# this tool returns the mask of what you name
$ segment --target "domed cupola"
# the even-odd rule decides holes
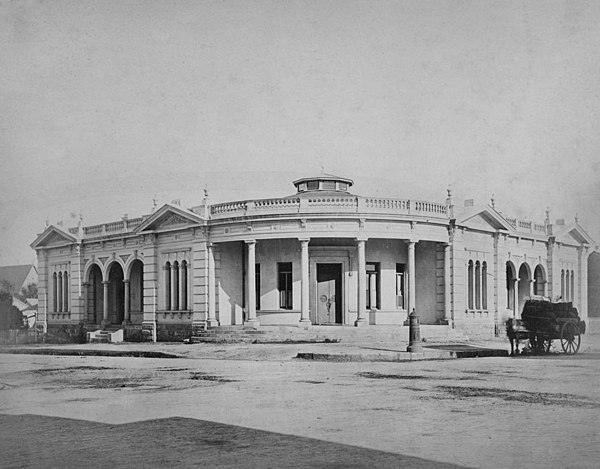
[[[293,182],[299,194],[317,192],[315,191],[324,192],[333,192],[337,193],[348,194],[349,187],[353,185],[353,181],[349,179],[327,174],[323,174],[315,177],[308,177],[299,179]]]

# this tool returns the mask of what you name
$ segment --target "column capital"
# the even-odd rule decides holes
[[[360,236],[356,237],[356,242],[359,243],[365,243],[368,239],[368,237],[366,236]]]
[[[308,243],[310,241],[310,237],[299,237],[298,240],[302,243]]]
[[[123,283],[125,284],[129,284],[130,283],[130,279],[123,279]]]
[[[103,280],[101,283],[104,285],[109,285],[110,283],[110,281]]]
[[[250,245],[255,245],[257,243],[256,239],[250,239],[248,240],[244,240],[244,243]]]

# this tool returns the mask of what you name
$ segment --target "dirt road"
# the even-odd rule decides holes
[[[454,465],[473,467],[597,467],[600,460],[600,353],[589,353],[575,356],[489,358],[391,363],[335,363],[294,360],[271,361],[190,359],[166,359],[0,355],[0,445],[8,467],[50,466],[59,461],[61,466],[78,467],[82,459],[91,468],[109,463],[118,467],[146,466],[267,467],[448,467]],[[40,419],[32,416],[49,416],[80,420]]]

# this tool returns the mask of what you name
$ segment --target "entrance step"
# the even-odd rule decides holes
[[[108,328],[101,330],[92,331],[87,333],[87,342],[92,343],[116,343],[123,342],[123,328]]]
[[[267,332],[259,329],[241,326],[220,326],[222,327],[209,328],[205,330],[199,330],[192,336],[190,342],[193,343],[250,343],[256,341],[257,337],[264,336]]]

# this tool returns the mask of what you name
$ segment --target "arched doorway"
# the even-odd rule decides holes
[[[126,318],[133,323],[141,323],[143,312],[143,263],[139,260],[135,260],[130,267],[129,284],[129,318]]]
[[[518,312],[517,316],[520,316],[520,314],[523,309],[524,302],[531,296],[531,281],[532,283],[531,272],[529,267],[525,262],[519,267],[518,280]]]
[[[539,265],[535,267],[534,276],[534,295],[545,296],[545,285],[546,283],[544,269]]]
[[[87,315],[87,321],[88,321],[94,324],[100,324],[103,318],[103,311],[104,301],[103,294],[102,273],[100,268],[97,264],[93,264],[88,273],[87,294],[87,303],[86,307]]]
[[[587,277],[588,285],[588,317],[600,317],[600,252],[593,252],[588,258],[588,273]]]
[[[114,262],[109,269],[108,283],[108,319],[111,324],[121,324],[124,320],[124,302],[125,298],[124,279],[124,275],[122,267],[116,262]]]
[[[509,260],[506,264],[506,309],[513,311],[513,317],[516,317],[515,304],[515,294],[516,274],[515,267]]]

